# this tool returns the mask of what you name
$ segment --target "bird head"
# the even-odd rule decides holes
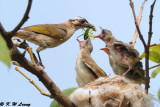
[[[94,26],[88,22],[85,18],[79,16],[77,17],[76,17],[73,19],[68,20],[71,22],[76,29],[77,30],[83,28],[90,28],[94,30],[92,31],[96,31],[96,30],[95,26]]]
[[[78,43],[79,41],[80,49],[86,49],[90,52],[92,52],[93,48],[90,38],[91,37],[87,37],[89,38],[83,41],[81,41],[77,39]]]
[[[110,30],[104,29],[101,27],[100,26],[101,32],[98,36],[95,36],[95,38],[99,38],[104,41],[107,40],[108,42],[108,38],[112,36],[112,32]]]

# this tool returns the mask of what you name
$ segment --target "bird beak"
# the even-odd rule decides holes
[[[77,39],[76,39],[79,43],[80,45],[86,41],[81,41]]]
[[[102,32],[100,34],[94,37],[95,38],[101,38]],[[102,31],[104,29],[100,26],[99,26]]]
[[[101,38],[101,32],[100,34],[94,37],[95,38]]]
[[[84,44],[86,41],[81,41],[77,39],[76,40],[78,41],[80,48],[81,49],[82,49]]]
[[[80,42],[77,38],[76,40],[80,43]]]
[[[102,31],[104,29],[100,26],[99,26]]]
[[[105,51],[106,49],[107,48],[102,48],[99,50],[101,50]]]
[[[92,24],[88,23],[87,27],[91,28],[93,31],[96,31],[95,25],[94,27]]]
[[[108,48],[106,47],[104,48],[99,49],[102,50],[109,55],[110,55],[110,52]]]
[[[99,34],[98,36],[93,37],[95,38],[100,38]]]
[[[97,31],[96,30],[95,26],[92,27],[93,31]]]

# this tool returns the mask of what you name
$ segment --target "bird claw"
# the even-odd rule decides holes
[[[19,47],[25,49],[30,46],[26,43],[25,39],[20,45]]]
[[[123,72],[123,76],[124,76],[129,72],[125,72],[124,74]]]

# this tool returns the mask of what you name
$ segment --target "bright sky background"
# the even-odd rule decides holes
[[[90,23],[96,26],[97,30],[98,31],[93,33],[97,36],[100,32],[99,26],[111,30],[113,34],[117,39],[122,41],[128,43],[132,40],[135,30],[135,27],[132,12],[129,4],[129,0],[66,0],[33,0],[32,7],[29,16],[30,16],[29,20],[25,23],[23,27],[39,24],[54,24],[64,22],[68,20],[77,16],[85,17]],[[79,45],[76,40],[76,37],[82,34],[82,30],[78,30],[68,41],[58,47],[44,50],[45,51],[40,52],[43,63],[45,66],[45,70],[50,77],[56,84],[61,90],[73,87],[77,87],[76,79],[75,65],[78,53],[79,53]],[[9,69],[2,63],[0,61],[0,101],[9,102],[17,102],[30,103],[32,107],[49,107],[52,100],[54,100],[40,94],[40,92],[25,78],[19,73],[14,70],[15,66],[13,66]],[[7,31],[12,30],[19,22],[23,16],[24,12],[25,12],[28,0],[0,0],[0,20],[3,25]],[[112,70],[109,64],[108,55],[98,49],[105,47],[105,44],[99,39],[92,40],[94,50],[92,56],[96,63],[108,74],[113,74]],[[152,43],[159,43],[160,35],[160,16],[159,12],[160,8],[160,1],[157,0],[154,10],[153,25],[153,32]],[[144,7],[143,15],[141,23],[140,28],[145,40],[147,40],[149,25],[149,20],[150,6],[154,0],[148,0]],[[151,79],[151,87],[148,91],[152,94],[157,98],[157,92],[160,87],[160,74],[155,79]],[[43,90],[48,91],[39,80],[33,75],[27,71],[22,68],[20,68],[23,72],[37,83]],[[135,8],[136,14],[137,16],[139,13],[140,7],[143,0],[133,0]],[[144,50],[141,42],[138,37],[135,47],[141,54]],[[37,46],[31,43],[28,44],[32,47],[35,53]],[[151,61],[150,66],[152,66],[155,64]],[[28,54],[26,58],[29,58]]]

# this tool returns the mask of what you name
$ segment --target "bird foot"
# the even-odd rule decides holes
[[[22,41],[19,47],[25,49],[27,49],[28,46],[29,48],[29,46],[24,39],[23,43]]]
[[[129,72],[125,72],[124,74],[123,72],[123,76],[124,76]]]

